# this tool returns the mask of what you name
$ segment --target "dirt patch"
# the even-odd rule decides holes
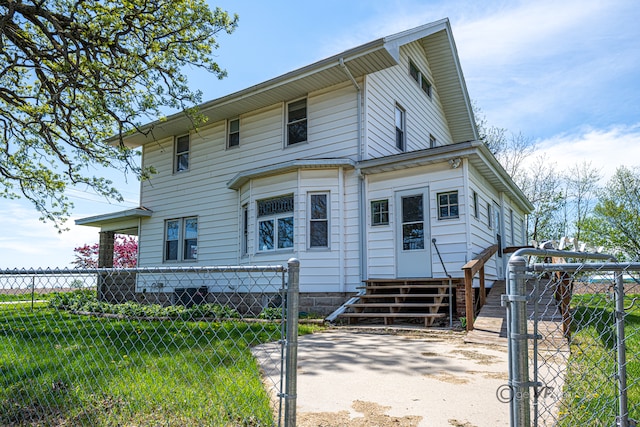
[[[451,426],[458,427],[476,427],[475,425],[470,423],[466,421],[461,421],[454,419],[449,419],[448,421]]]
[[[425,377],[431,378],[439,381],[448,383],[453,384],[466,384],[470,382],[470,379],[458,376],[444,371],[442,371],[436,374],[426,374]]]
[[[470,350],[454,350],[450,353],[458,354],[467,359],[476,361],[477,363],[485,365],[491,365],[489,364],[499,363],[499,361],[496,357],[478,352]]]
[[[301,427],[369,427],[373,426],[380,427],[417,427],[422,418],[421,416],[405,416],[401,417],[391,416],[385,413],[391,408],[386,406],[382,406],[376,403],[355,400],[351,406],[355,411],[362,414],[362,416],[351,417],[348,411],[342,411],[334,413],[301,413],[297,415],[297,425]]]

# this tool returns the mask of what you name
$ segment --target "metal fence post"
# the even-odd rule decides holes
[[[511,392],[510,410],[512,427],[530,427],[529,371],[528,366],[528,346],[526,286],[526,260],[520,256],[512,256],[508,265],[508,285],[506,299],[508,310],[508,340],[509,362],[509,384]]]
[[[286,367],[285,412],[284,427],[296,427],[297,381],[297,358],[298,336],[299,298],[299,277],[300,261],[294,258],[288,260],[287,312],[286,317],[287,326],[286,337]]]
[[[618,374],[619,412],[618,427],[629,427],[629,417],[627,397],[626,351],[625,334],[625,326],[624,287],[623,274],[617,271],[615,274],[616,283],[615,288],[616,310],[616,326]]]

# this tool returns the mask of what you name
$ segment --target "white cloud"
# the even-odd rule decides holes
[[[11,201],[0,206],[0,217],[4,219],[0,225],[0,268],[68,268],[74,257],[73,248],[98,241],[98,232],[96,228],[76,226],[71,218],[68,223],[69,231],[58,233],[52,223],[44,223],[38,220],[37,212],[23,201]]]
[[[629,167],[640,166],[640,123],[632,126],[613,126],[607,129],[584,129],[571,134],[558,135],[538,142],[536,152],[530,157],[529,162],[541,155],[545,155],[549,160],[555,162],[559,169],[567,170],[571,167],[584,162],[590,163],[595,169],[599,169],[604,181],[610,178],[618,167],[623,165]]]

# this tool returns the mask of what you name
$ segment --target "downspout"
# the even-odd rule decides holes
[[[466,243],[467,241],[466,250],[466,256],[465,263],[474,258],[473,251],[473,247],[471,233],[471,229],[472,213],[470,207],[472,194],[469,183],[470,177],[469,170],[469,166],[468,159],[462,159],[462,166],[463,182],[465,198],[465,206],[467,214],[466,216],[467,218],[465,225]],[[479,211],[478,207],[474,208]]]
[[[358,166],[356,170],[356,174],[359,180],[358,191],[360,216],[359,214],[359,240],[360,244],[359,253],[360,277],[361,281],[367,279],[367,270],[366,259],[367,249],[365,221],[366,204],[365,201],[365,185],[364,178]],[[362,89],[353,76],[346,65],[342,56],[339,60],[339,64],[353,85],[357,92],[357,160],[358,164],[363,160],[364,156],[363,126],[362,107]]]

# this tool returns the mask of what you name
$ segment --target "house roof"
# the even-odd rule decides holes
[[[138,235],[139,219],[152,216],[153,211],[144,207],[139,207],[131,209],[83,218],[75,220],[75,224],[87,226],[100,227],[102,231],[113,231],[120,234]]]
[[[459,142],[478,139],[477,132],[449,21],[445,18],[416,28],[372,41],[301,68],[234,93],[199,105],[200,113],[207,117],[209,123],[234,117],[247,112],[300,97],[314,91],[345,82],[350,81],[349,72],[355,79],[397,65],[400,59],[400,46],[420,40],[432,69],[432,73],[450,128],[454,142]],[[193,123],[187,114],[181,112],[164,119],[142,126],[139,131],[123,137],[127,146],[136,147],[152,141],[187,132],[193,128]],[[348,68],[349,73],[345,72],[342,63]]]
[[[367,160],[359,162],[357,167],[363,175],[385,172],[438,163],[445,161],[453,161],[457,159],[468,159],[469,163],[479,170],[483,177],[494,186],[497,190],[505,193],[526,213],[532,212],[534,208],[531,203],[492,154],[485,144],[478,141],[470,141],[461,143],[447,145],[416,151],[408,152],[390,156]]]

